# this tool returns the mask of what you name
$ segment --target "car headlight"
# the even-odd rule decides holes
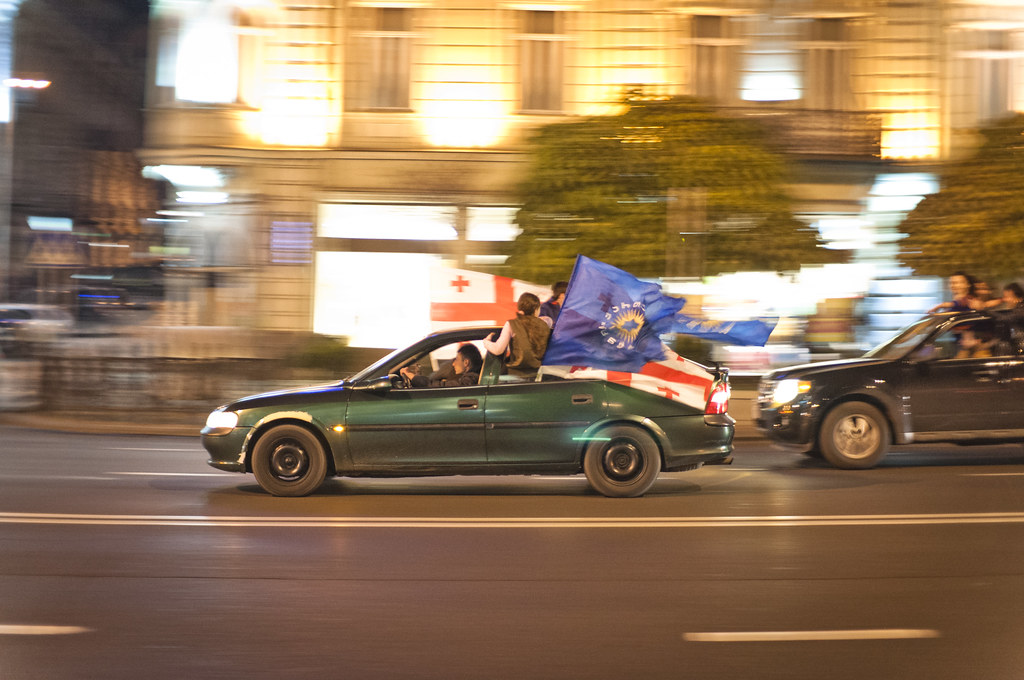
[[[786,379],[777,383],[774,389],[772,396],[773,403],[779,405],[789,403],[793,401],[799,396],[809,391],[812,384],[808,381],[793,379]]]
[[[238,413],[231,411],[216,410],[212,412],[208,417],[206,423],[206,432],[209,434],[226,434],[235,428],[238,422]]]

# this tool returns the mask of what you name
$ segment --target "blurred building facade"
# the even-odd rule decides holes
[[[505,245],[516,236],[513,188],[523,168],[522,150],[532,128],[572,117],[615,112],[624,91],[639,85],[654,93],[705,96],[733,114],[754,116],[772,128],[802,170],[792,188],[801,214],[837,247],[850,248],[878,281],[905,275],[895,263],[898,222],[925,194],[936,190],[935,170],[972,148],[976,127],[1024,107],[1024,6],[993,0],[554,0],[535,2],[460,0],[206,0],[152,0],[144,143],[139,153],[147,176],[167,181],[175,188],[162,210],[164,252],[178,259],[169,288],[168,322],[354,334],[360,323],[396,299],[415,294],[427,268],[439,263],[465,268],[501,265]]]
[[[162,203],[161,183],[144,178],[135,151],[142,143],[142,112],[147,44],[146,3],[111,0],[22,0],[14,3],[3,27],[11,33],[10,75],[22,80],[34,79],[52,83],[43,89],[3,87],[0,92],[10,98],[9,119],[4,124],[6,157],[12,164],[7,184],[10,219],[6,243],[10,253],[1,266],[9,266],[10,297],[21,301],[55,303],[77,310],[80,290],[115,278],[111,271],[157,265],[159,261],[150,248],[162,245],[163,233],[146,226]]]

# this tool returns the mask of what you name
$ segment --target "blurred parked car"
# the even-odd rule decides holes
[[[570,379],[551,376],[527,382],[502,373],[501,359],[486,353],[478,385],[421,388],[409,386],[400,375],[400,368],[418,365],[425,375],[464,343],[475,343],[501,328],[483,327],[436,333],[373,364],[347,380],[326,385],[246,397],[224,405],[211,414],[201,436],[213,468],[254,474],[261,487],[275,496],[300,496],[314,492],[327,476],[382,477],[486,474],[585,474],[594,489],[607,496],[639,496],[653,484],[660,471],[679,471],[729,461],[735,422],[727,413],[729,391],[727,371],[696,366],[708,388],[700,408],[635,388],[598,379]]]
[[[75,325],[74,317],[64,308],[52,305],[13,303],[0,303],[0,345],[10,355],[17,355],[22,345],[26,343],[50,341],[61,337],[72,331]]]
[[[752,414],[757,429],[776,443],[821,456],[837,467],[852,469],[873,468],[886,454],[890,445],[930,442],[977,444],[1024,441],[1024,324],[1019,313],[969,312],[932,315],[920,319],[860,358],[780,368],[762,376]]]

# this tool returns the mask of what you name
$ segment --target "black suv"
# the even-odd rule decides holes
[[[1009,312],[966,312],[929,315],[915,322],[887,342],[855,359],[807,364],[774,370],[761,378],[753,416],[758,430],[775,442],[821,456],[837,467],[851,469],[872,468],[884,457],[890,445],[926,442],[949,442],[965,444],[1024,441],[1024,314],[1016,310]]]

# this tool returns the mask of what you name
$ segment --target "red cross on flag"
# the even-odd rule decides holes
[[[501,325],[516,316],[518,297],[525,292],[533,292],[543,302],[551,296],[551,290],[546,287],[515,279],[467,270],[437,267],[431,270],[431,296],[430,317],[432,330],[439,330],[462,326],[485,325]]]
[[[600,379],[645,391],[686,404],[700,410],[704,410],[708,400],[713,382],[713,374],[699,364],[683,357],[666,348],[666,357],[663,361],[645,363],[640,372],[634,373],[574,366],[545,366],[541,369],[543,373],[574,379]]]

